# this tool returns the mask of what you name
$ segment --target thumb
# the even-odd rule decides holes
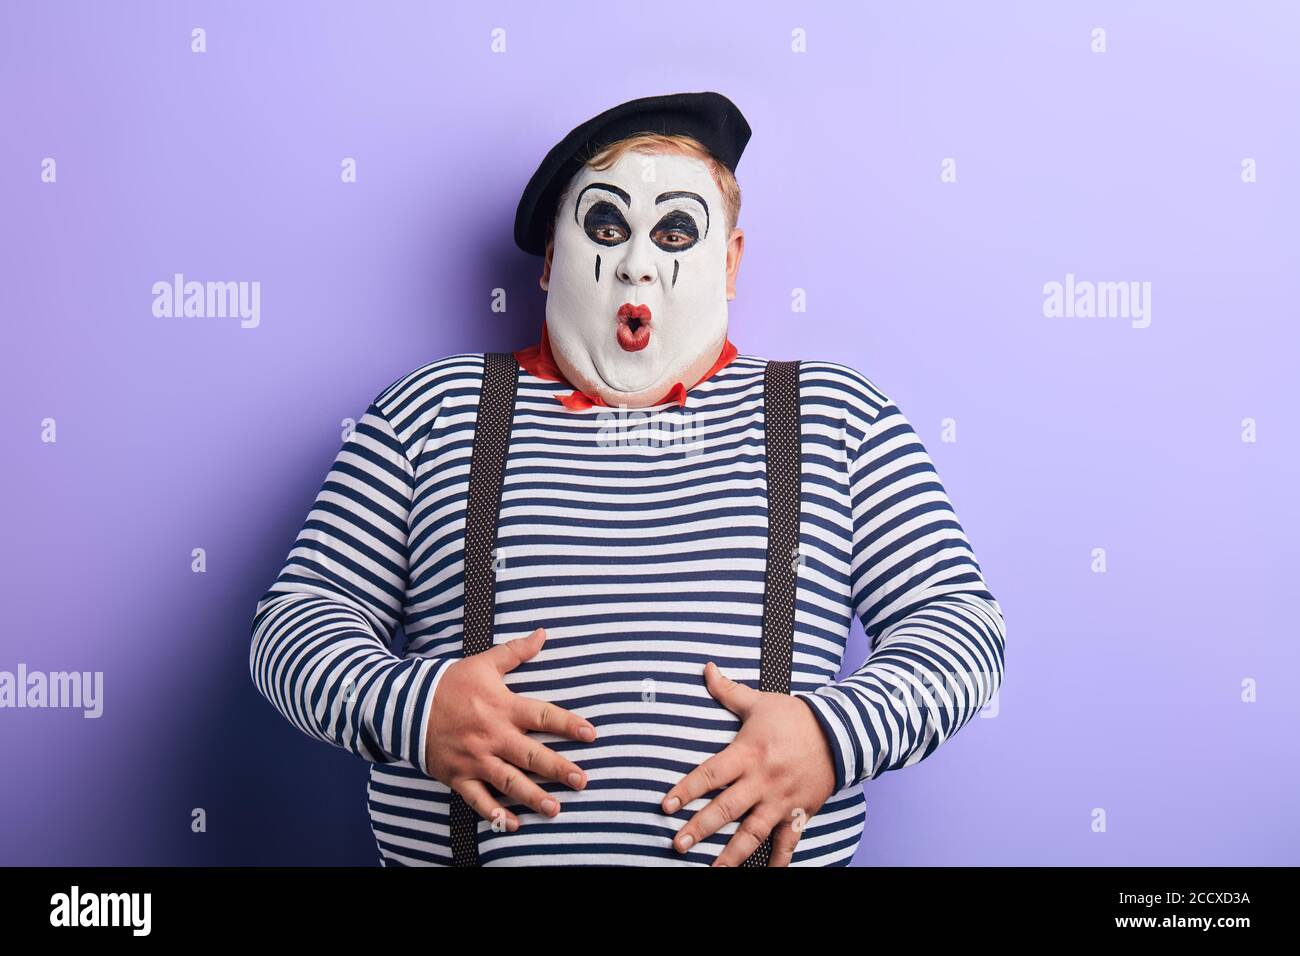
[[[538,628],[525,637],[516,638],[499,645],[495,645],[484,653],[489,656],[492,662],[500,674],[504,675],[519,665],[535,656],[540,650],[546,638],[545,628]]]
[[[705,671],[706,686],[712,696],[734,713],[743,718],[747,716],[759,692],[747,686],[727,678],[711,660],[706,666]]]

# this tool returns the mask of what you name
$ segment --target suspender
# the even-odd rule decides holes
[[[466,657],[488,650],[493,644],[494,603],[495,596],[494,557],[502,482],[513,416],[518,373],[518,365],[512,353],[486,353],[484,360],[484,371],[472,449],[466,516],[464,567],[463,652]],[[452,791],[449,822],[454,867],[478,866],[477,833],[478,815],[457,791]]]
[[[799,407],[799,374],[797,360],[767,363],[764,385],[765,446],[768,516],[768,528],[759,690],[768,692],[789,694],[792,662],[797,560],[799,542],[801,457]],[[740,866],[747,867],[767,867],[771,857],[772,841],[770,834]]]
[[[774,360],[766,365],[764,385],[768,531],[759,690],[789,694],[792,657],[800,508],[799,362]],[[487,353],[471,458],[465,539],[464,656],[483,652],[493,645],[494,599],[494,559],[503,475],[513,417],[518,369],[513,353]],[[478,814],[453,790],[449,816],[454,867],[478,866],[477,832]],[[770,835],[742,865],[746,867],[767,867],[772,843]]]

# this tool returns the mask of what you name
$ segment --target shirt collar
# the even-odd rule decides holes
[[[543,321],[539,344],[522,349],[513,353],[519,365],[528,373],[544,380],[558,382],[572,390],[567,394],[556,393],[555,398],[572,411],[582,411],[597,406],[609,407],[607,403],[598,397],[576,389],[565,380],[552,354],[545,322]],[[706,380],[728,365],[739,354],[737,349],[728,338],[717,360],[696,385]],[[688,391],[680,381],[675,383],[656,404],[674,402],[680,407],[685,405]]]

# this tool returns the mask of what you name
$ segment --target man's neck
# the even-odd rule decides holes
[[[658,382],[649,388],[632,392],[613,390],[603,382],[585,380],[568,364],[564,356],[558,351],[553,352],[554,361],[566,379],[572,386],[600,399],[611,407],[625,406],[631,408],[646,407],[660,403],[666,394],[678,381],[688,390],[700,382],[717,361],[726,341],[725,329],[718,341],[705,350],[686,367],[679,378]]]

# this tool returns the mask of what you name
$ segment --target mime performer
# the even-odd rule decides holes
[[[337,455],[282,570],[255,607],[249,667],[257,688],[296,727],[369,761],[369,819],[383,865],[847,865],[865,828],[863,782],[921,761],[963,726],[995,693],[1003,675],[1004,619],[925,448],[897,404],[861,372],[831,360],[771,361],[738,352],[727,321],[745,244],[735,170],[752,130],[729,98],[707,92],[646,97],[617,105],[575,128],[547,154],[521,196],[513,234],[522,251],[540,257],[546,316],[536,343],[513,353],[464,353],[425,363],[380,390]],[[871,639],[868,657],[838,680],[854,615]]]

